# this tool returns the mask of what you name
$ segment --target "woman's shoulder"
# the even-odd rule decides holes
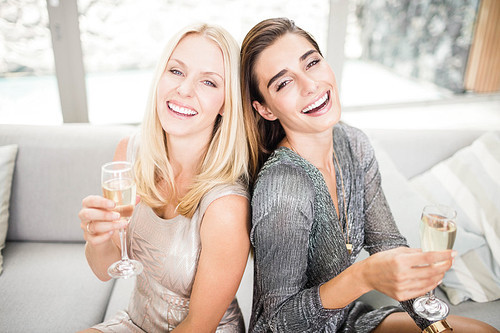
[[[206,211],[206,210],[211,203],[220,198],[229,196],[234,195],[238,197],[242,197],[248,200],[250,199],[248,188],[242,181],[239,181],[235,183],[230,183],[218,184],[208,191],[202,198],[199,205],[199,210],[202,212]]]
[[[343,122],[339,122],[334,128],[334,133],[339,132],[338,134],[343,137],[351,143],[364,144],[368,143],[369,145],[369,139],[366,133],[364,132],[360,129],[356,127],[354,127]]]
[[[259,188],[266,188],[270,187],[276,190],[282,191],[286,191],[291,188],[290,184],[305,189],[314,187],[312,173],[314,173],[314,168],[311,164],[289,149],[284,147],[278,148],[272,153],[259,172],[257,179],[254,185],[254,191]]]
[[[307,171],[302,165],[300,156],[299,156],[291,150],[285,147],[278,147],[269,157],[263,165],[258,174],[257,181],[262,178],[268,176],[269,174],[293,172],[306,173]]]
[[[216,196],[233,195],[238,195],[243,196],[248,198],[248,186],[242,181],[238,181],[234,183],[229,183],[219,184],[215,186],[206,194],[205,193],[205,197],[210,196]]]
[[[340,140],[346,143],[346,145],[354,156],[358,157],[358,159],[371,161],[374,156],[374,151],[369,139],[368,135],[358,128],[349,125],[344,123],[338,123],[334,128],[334,136],[335,140]]]

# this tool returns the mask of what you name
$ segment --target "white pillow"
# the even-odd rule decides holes
[[[8,227],[9,207],[12,180],[16,156],[18,147],[15,145],[9,145],[5,146],[0,146],[0,275],[3,269],[3,259],[1,252],[5,245],[5,241]]]
[[[397,168],[388,154],[376,140],[371,140],[379,166],[379,170],[382,178],[382,187],[399,230],[403,236],[407,239],[408,245],[412,248],[420,248],[419,226],[422,209],[430,203],[416,191],[412,187],[409,182]],[[458,229],[455,249],[460,255],[472,249],[482,246],[486,241],[482,237],[461,229],[459,225]]]
[[[486,133],[475,141],[471,145],[460,150],[448,159],[439,163],[421,175],[417,176],[410,180],[412,187],[426,198],[429,202],[445,204],[454,207],[457,211],[457,224],[465,231],[483,237],[486,242],[483,246],[473,248],[471,252],[463,253],[457,257],[453,266],[444,278],[442,286],[452,304],[457,304],[467,299],[482,302],[500,299],[500,137],[494,133]],[[458,237],[462,231],[457,229],[457,237],[454,248],[462,247],[461,241]]]

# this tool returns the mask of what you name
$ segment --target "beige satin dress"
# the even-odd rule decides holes
[[[215,188],[204,196],[197,210],[191,219],[180,215],[171,219],[162,219],[147,205],[140,203],[135,208],[127,233],[128,248],[130,257],[139,261],[144,265],[144,271],[137,278],[127,311],[120,311],[111,319],[93,327],[103,332],[167,332],[179,325],[188,314],[190,297],[198,263],[201,248],[200,233],[200,227],[204,213],[212,201],[227,195],[240,195],[248,198],[247,189],[242,185],[223,185]],[[243,317],[235,297],[218,325],[217,332],[244,332]]]

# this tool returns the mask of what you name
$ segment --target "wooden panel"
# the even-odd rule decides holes
[[[479,9],[474,37],[471,48],[465,78],[465,88],[479,93],[494,92],[500,91],[500,0],[482,0]]]

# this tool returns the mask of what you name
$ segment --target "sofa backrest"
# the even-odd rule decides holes
[[[416,130],[408,129],[401,130],[389,129],[365,129],[364,131],[367,135],[387,152],[398,169],[406,178],[410,178],[419,174],[427,170],[439,162],[452,156],[456,151],[469,145],[487,131],[479,130],[455,129],[430,129],[424,130],[420,129]],[[500,131],[495,132],[500,134]]]
[[[137,129],[133,126],[103,126],[84,124],[67,124],[56,126],[0,125],[0,145],[15,144],[19,146],[14,172],[10,202],[10,212],[7,241],[42,241],[83,242],[83,237],[78,216],[82,200],[87,195],[101,193],[100,180],[100,167],[104,163],[112,160],[116,146],[120,140]]]
[[[7,237],[7,241],[53,241],[76,242],[83,241],[78,215],[82,199],[89,194],[100,194],[100,166],[113,159],[114,151],[119,140],[136,131],[138,127],[123,125],[119,126],[79,124],[68,124],[56,126],[4,125],[0,124],[0,145],[15,144],[19,145],[13,179],[10,203],[9,227]],[[485,132],[476,130],[415,130],[365,129],[368,136],[384,148],[403,175],[409,178],[426,170],[442,160],[449,157],[459,149],[468,145]]]

